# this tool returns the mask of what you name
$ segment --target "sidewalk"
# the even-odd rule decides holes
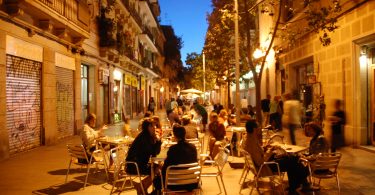
[[[85,173],[84,169],[74,169],[68,177],[68,182],[64,184],[69,158],[66,148],[66,143],[80,143],[80,136],[74,136],[63,140],[56,145],[39,147],[33,150],[19,154],[8,159],[0,162],[0,171],[2,174],[0,181],[0,193],[4,195],[9,194],[109,194],[110,190],[112,186],[106,182],[106,178],[104,172],[100,172],[95,174],[91,173],[88,180],[88,185],[83,191],[82,189]],[[339,174],[341,190],[341,194],[375,194],[375,154],[361,150],[347,147],[339,151],[343,154],[339,170]],[[224,180],[228,194],[233,195],[238,194],[240,187],[238,181],[243,169],[232,169],[227,164],[224,170]],[[203,178],[203,194],[218,194],[219,190],[215,178]],[[323,189],[315,194],[338,194],[335,179],[330,179],[321,181]],[[298,144],[306,143],[307,139],[301,134],[300,130],[296,132]],[[122,125],[117,125],[110,127],[107,133],[111,134]],[[136,195],[135,190],[131,190],[121,193],[123,194]],[[138,126],[138,120],[131,120],[131,127]],[[158,112],[162,120],[165,118],[165,112],[162,111]],[[250,190],[245,188],[241,194],[249,194]],[[253,194],[258,194],[254,189]],[[228,160],[233,160],[230,156]],[[235,160],[240,161],[237,157]]]

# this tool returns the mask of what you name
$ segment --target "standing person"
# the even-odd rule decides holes
[[[156,105],[153,97],[150,97],[149,103],[148,106],[148,111],[152,112],[153,116],[155,113],[154,114],[155,107]]]
[[[266,99],[262,99],[261,101],[261,105],[263,122],[263,126],[266,126],[269,122],[269,118],[270,104],[271,96],[268,94],[266,97]]]
[[[334,111],[332,116],[330,117],[332,134],[331,141],[331,152],[336,152],[336,148],[337,149],[344,145],[345,141],[344,140],[344,126],[346,122],[346,118],[345,113],[342,109],[342,101],[337,99],[337,100],[334,101],[334,105],[335,111]]]
[[[96,125],[96,115],[92,113],[91,113],[86,117],[85,122],[85,123],[82,130],[80,136],[84,147],[85,147],[89,160],[91,157],[92,152],[96,149],[95,139],[96,139],[104,135],[103,133],[103,129],[106,127],[105,125],[97,131],[95,130],[94,129]],[[80,159],[78,160],[82,162],[81,163],[87,163],[89,162],[84,162],[82,161],[86,161],[86,159]]]
[[[280,108],[281,110],[279,103],[279,96],[275,96],[273,100],[270,104],[270,110],[269,121],[273,128],[276,129],[281,130],[280,113]]]
[[[291,94],[286,94],[284,95],[285,101],[283,106],[284,108],[284,112],[282,120],[283,120],[283,125],[286,125],[289,129],[290,139],[292,144],[295,145],[296,145],[295,133],[296,128],[300,126],[301,122],[301,109],[300,102],[297,100],[293,100]]]
[[[208,114],[205,108],[197,102],[195,102],[193,106],[193,108],[197,114],[198,113],[202,118],[202,123],[203,127],[202,132],[205,132],[207,123],[208,123]]]
[[[167,100],[165,104],[165,107],[167,115],[168,115],[168,113],[172,110],[172,106],[171,102],[173,102],[171,100]]]
[[[136,162],[139,168],[140,174],[145,175],[149,175],[142,181],[145,191],[152,183],[151,176],[151,167],[149,161],[150,156],[155,156],[160,153],[161,147],[161,141],[157,136],[155,132],[155,128],[152,119],[145,119],[142,124],[142,131],[137,136],[129,149],[128,154],[126,158],[126,161]],[[126,172],[132,174],[137,174],[137,170],[135,166],[130,163],[126,168]],[[142,193],[139,183],[135,185],[138,194]]]

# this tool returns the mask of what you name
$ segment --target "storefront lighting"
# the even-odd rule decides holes
[[[113,88],[114,92],[116,92],[118,91],[118,86],[114,86],[114,90]]]
[[[367,66],[367,46],[362,46],[361,48],[360,55],[360,59],[359,57],[360,62],[360,66],[363,67]]]
[[[253,56],[255,59],[258,59],[265,56],[265,52],[258,48],[254,51]]]
[[[114,70],[113,72],[114,80],[121,80],[122,78],[122,73],[118,70]]]
[[[160,92],[163,93],[164,92],[164,88],[163,85],[160,89]]]

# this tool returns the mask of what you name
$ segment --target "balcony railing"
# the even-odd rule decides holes
[[[130,13],[133,18],[140,27],[142,26],[142,20],[138,13],[137,12],[134,7],[132,7],[129,0],[121,0],[121,1],[126,8]]]
[[[78,4],[79,2],[75,0],[38,0],[49,7],[61,15],[72,21],[76,23],[78,20]]]
[[[149,29],[150,28],[145,27],[144,28],[143,32],[149,36],[149,38],[153,41],[151,42],[155,42],[154,36],[153,35]]]

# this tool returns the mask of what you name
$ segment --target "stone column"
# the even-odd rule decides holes
[[[57,140],[57,127],[56,96],[56,76],[55,55],[55,51],[47,47],[44,47],[43,52],[42,75],[42,105],[43,127],[42,134],[44,130],[44,140],[41,141],[47,145],[54,144]]]
[[[0,31],[0,160],[4,159],[9,158],[9,138],[6,119],[6,33],[2,31]]]

